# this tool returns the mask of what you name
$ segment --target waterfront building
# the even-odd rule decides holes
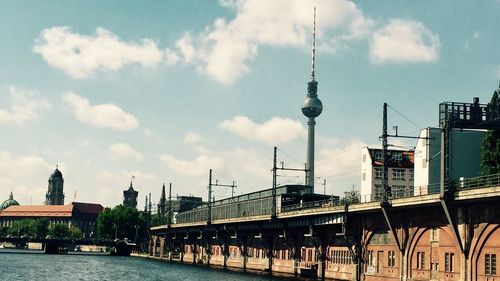
[[[123,191],[123,206],[129,207],[132,208],[137,208],[137,201],[138,191],[135,191],[133,187],[132,180],[128,189]]]
[[[64,205],[64,195],[65,197],[63,190],[64,180],[61,171],[60,171],[57,166],[56,168],[49,178],[48,183],[48,190],[46,194],[46,199],[45,204],[48,205]]]
[[[414,177],[414,150],[388,150],[388,184],[391,190],[391,194],[392,198],[397,198],[411,196],[413,195]],[[381,199],[383,191],[382,182],[382,175],[383,169],[382,165],[383,159],[382,149],[365,147],[362,149],[361,178],[361,202],[368,202]]]
[[[421,130],[416,146],[415,159],[415,177],[414,181],[415,189],[415,195],[420,195],[432,193],[438,193],[440,189],[440,175],[441,163],[440,159],[441,145],[441,128],[426,128]],[[452,156],[450,159],[451,181],[459,183],[461,178],[466,178],[479,176],[481,169],[480,165],[481,159],[481,147],[486,131],[482,130],[453,130],[451,133],[450,147]]]
[[[62,223],[68,225],[68,227],[74,226],[79,228],[86,237],[90,237],[96,234],[96,224],[98,215],[104,208],[99,204],[73,202],[66,205],[11,205],[0,212],[0,227],[10,227],[16,221],[27,219],[36,219],[45,218],[49,220],[50,224]]]
[[[19,205],[19,204],[13,197],[13,193],[11,192],[8,199],[3,202],[0,206],[0,211],[1,211],[11,206]]]

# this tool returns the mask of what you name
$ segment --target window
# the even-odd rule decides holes
[[[401,185],[393,185],[392,188],[392,196],[395,198],[400,198],[405,196],[405,186]]]
[[[496,276],[496,254],[486,254],[485,257],[485,275]]]
[[[365,181],[366,179],[366,174],[364,171],[362,174],[362,180]]]
[[[445,253],[445,272],[453,272],[453,267],[454,253]]]
[[[377,200],[381,198],[382,198],[383,190],[382,185],[376,184],[375,187],[375,199]]]
[[[375,168],[375,179],[382,179],[383,173],[383,169],[381,168],[377,168],[379,167]]]
[[[373,266],[374,266],[374,262],[373,251],[368,251],[368,265]]]
[[[425,269],[425,252],[417,252],[417,261],[416,259],[417,265],[417,269]]]
[[[382,162],[383,158],[383,156],[381,152],[375,152],[375,161],[377,161]]]
[[[394,152],[392,155],[392,160],[399,163],[400,162],[402,161],[402,154],[399,152]]]
[[[423,169],[427,168],[427,159],[422,159],[422,168],[425,168]]]
[[[395,252],[393,251],[389,251],[388,254],[388,267],[395,267]]]
[[[405,178],[405,169],[392,169],[392,180],[404,180]]]
[[[412,170],[414,169],[410,170],[410,180],[414,180],[414,170]]]
[[[362,159],[363,164],[365,161],[366,163],[366,154],[363,154]]]

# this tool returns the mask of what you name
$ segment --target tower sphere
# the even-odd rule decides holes
[[[305,116],[310,118],[314,118],[320,115],[322,111],[323,107],[322,102],[316,97],[306,97],[303,102],[301,108],[302,112]]]

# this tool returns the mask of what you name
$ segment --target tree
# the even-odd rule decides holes
[[[78,239],[82,238],[82,232],[78,227],[72,226],[68,229],[69,238],[74,239]]]
[[[146,225],[145,220],[135,208],[131,208],[119,205],[111,209],[107,208],[99,214],[97,222],[97,230],[100,238],[109,239],[117,238],[122,239],[127,238],[131,240],[135,240],[136,233],[141,237],[143,233],[138,230],[146,230]]]
[[[44,238],[47,235],[49,227],[50,222],[49,221],[47,218],[40,218],[42,219],[37,219],[35,222],[35,236]]]
[[[30,236],[35,236],[35,220],[29,219],[22,219],[24,220],[20,220],[13,222],[11,227],[9,228],[8,233],[15,236],[21,236],[25,235]]]
[[[482,144],[481,153],[481,173],[484,175],[488,175],[500,173],[500,128],[496,128],[498,129],[491,130],[487,132]],[[498,120],[500,117],[500,88],[494,92],[494,93],[490,103],[489,103],[487,108],[490,120]]]
[[[56,223],[58,224],[54,224],[49,228],[48,233],[50,235],[55,238],[67,238],[70,236],[70,232],[68,227],[66,224],[62,223]]]

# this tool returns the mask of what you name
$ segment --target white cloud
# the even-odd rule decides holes
[[[99,172],[96,176],[101,180],[109,182],[113,182],[113,186],[117,183],[123,182],[123,186],[128,185],[130,181],[132,176],[134,176],[134,186],[138,185],[145,185],[152,182],[160,180],[156,174],[143,172],[135,170],[133,171],[128,171],[122,170],[122,171],[115,173],[107,171]]]
[[[196,51],[192,44],[192,39],[190,34],[189,33],[185,33],[176,43],[176,47],[178,48],[182,55],[186,63],[191,63],[195,57],[196,53]]]
[[[391,19],[388,24],[380,28],[373,33],[370,43],[370,59],[375,63],[388,63],[411,62],[433,62],[437,60],[440,47],[440,41],[438,35],[434,34],[420,22],[416,21],[408,21],[397,19]]]
[[[192,62],[197,64],[202,72],[222,83],[228,84],[233,82],[249,70],[248,64],[257,56],[259,46],[289,46],[303,48],[309,48],[310,44],[313,6],[317,6],[318,37],[322,39],[322,47],[334,52],[344,41],[362,38],[371,27],[372,21],[364,16],[352,1],[340,0],[297,1],[279,0],[271,1],[251,0],[245,1],[220,1],[220,5],[236,10],[236,17],[229,21],[223,18],[216,19],[211,27],[206,27],[204,32],[192,38],[190,34],[183,35],[177,43],[177,47],[181,52],[187,63]]]
[[[199,142],[202,138],[202,136],[200,134],[192,132],[188,132],[185,136],[184,138],[184,142],[187,143],[192,143]]]
[[[161,189],[161,178],[155,174],[134,170],[122,170],[117,172],[104,171],[97,173],[97,178],[99,185],[107,188],[99,188],[94,195],[97,201],[105,206],[112,206],[122,203],[122,197],[120,195],[122,191],[128,188],[132,177],[134,175],[133,184],[134,189],[139,192],[138,201],[142,200],[149,192],[154,192]],[[137,207],[142,209],[143,205],[142,203],[138,203]],[[158,198],[153,194],[154,201]]]
[[[40,36],[36,41],[32,51],[41,55],[49,65],[64,71],[73,78],[78,79],[83,79],[87,78],[98,71],[117,71],[127,65],[136,64],[146,67],[153,67],[162,63],[171,64],[175,64],[178,59],[177,55],[169,49],[159,49],[156,42],[150,39],[143,39],[139,42],[126,42],[122,40],[116,35],[109,31],[103,28],[97,28],[95,34],[91,36],[83,35],[73,31],[68,27],[52,27],[41,31]]]
[[[367,145],[363,142],[359,140],[352,140],[345,144],[341,143],[331,146],[329,146],[319,151],[319,156],[316,162],[316,176],[339,178],[354,177],[359,177],[360,173],[361,157],[361,149]]]
[[[144,159],[143,155],[135,150],[127,144],[123,143],[115,143],[109,146],[109,156],[112,160],[117,161],[125,161],[130,160],[139,161],[143,161]]]
[[[271,175],[270,170],[272,166],[272,160],[264,156],[254,149],[237,148],[228,150],[217,151],[213,151],[207,148],[198,147],[198,153],[195,159],[191,160],[184,160],[169,154],[164,154],[159,158],[172,170],[178,174],[189,178],[188,184],[202,187],[206,186],[206,182],[209,171],[209,169],[213,169],[213,181],[220,180],[224,183],[230,183],[235,180],[238,186],[237,193],[243,193],[268,188],[271,181]]]
[[[224,161],[221,157],[211,154],[203,154],[199,155],[196,159],[189,161],[180,159],[174,156],[167,154],[165,154],[159,157],[168,167],[174,171],[179,174],[191,176],[197,176],[206,175],[210,169],[220,169],[222,166]]]
[[[12,86],[8,87],[8,88],[8,94],[10,97],[11,103],[10,108],[6,109],[0,108],[0,123],[12,123],[19,124],[24,123],[28,121],[38,119],[41,112],[51,110],[51,104],[47,100],[38,98],[37,92],[33,91],[20,90]]]
[[[231,119],[223,121],[220,125],[221,128],[235,133],[247,139],[261,141],[270,144],[280,144],[288,142],[305,134],[305,129],[299,121],[283,118],[275,117],[261,124],[256,123],[244,116],[236,116]]]
[[[42,186],[46,184],[51,172],[55,169],[54,165],[49,164],[41,157],[34,155],[17,156],[5,151],[0,151],[0,198],[8,199],[8,194],[12,191],[15,199],[21,204],[29,204],[32,197],[33,199],[33,204],[42,204],[46,188],[41,187],[40,183],[44,183]]]
[[[100,128],[110,128],[120,130],[131,130],[137,128],[139,125],[138,120],[132,115],[124,111],[118,106],[111,104],[106,104],[90,105],[90,101],[71,92],[69,92],[62,96],[63,101],[73,110],[76,118],[83,123]]]

